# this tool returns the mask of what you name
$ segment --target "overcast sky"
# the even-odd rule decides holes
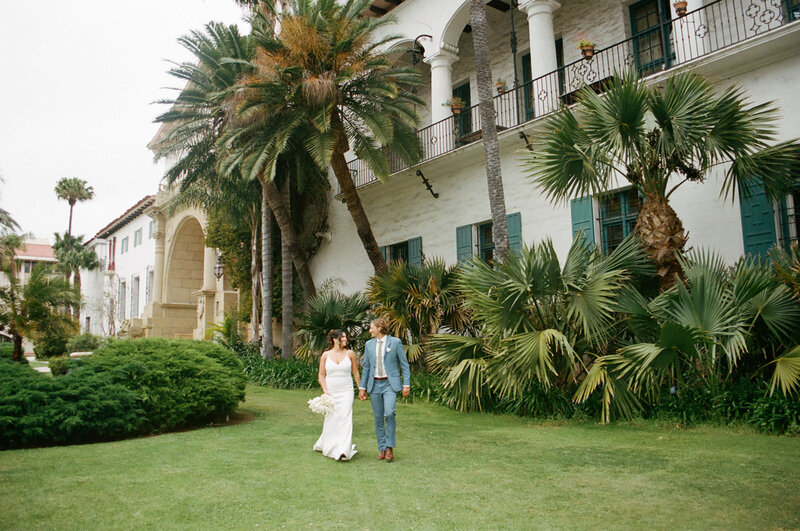
[[[164,88],[178,86],[178,80],[168,75],[168,60],[187,60],[191,58],[175,39],[213,20],[246,27],[241,10],[232,0],[138,0],[131,2],[110,2],[106,0],[0,0],[0,176],[0,207],[8,210],[25,231],[52,241],[54,232],[67,229],[69,208],[66,202],[57,200],[53,189],[60,177],[78,177],[87,181],[95,189],[95,200],[76,205],[72,232],[90,237],[144,196],[155,193],[163,172],[146,146],[159,128],[152,120],[165,108],[151,103],[172,93]]]

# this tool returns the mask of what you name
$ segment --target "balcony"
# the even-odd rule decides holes
[[[701,8],[671,20],[665,20],[655,27],[606,48],[595,51],[593,57],[576,61],[494,97],[494,107],[499,131],[510,129],[550,114],[561,106],[575,103],[578,91],[585,85],[600,93],[616,73],[632,68],[637,69],[642,77],[652,76],[767,33],[800,19],[800,0],[717,0]],[[478,106],[474,105],[454,115],[419,130],[418,134],[424,151],[420,163],[439,157],[480,139],[481,124]],[[378,182],[365,163],[358,158],[348,163],[356,188]],[[408,165],[387,149],[390,174],[407,169]]]

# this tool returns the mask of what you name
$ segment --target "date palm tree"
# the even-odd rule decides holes
[[[497,258],[502,260],[508,252],[509,248],[506,210],[494,105],[492,91],[492,76],[490,59],[488,29],[485,0],[470,0],[470,22],[474,46],[474,60],[476,71],[479,105],[489,199],[492,222],[492,238]]]
[[[35,264],[23,287],[14,269],[7,262],[3,264],[2,271],[7,276],[7,283],[0,287],[0,324],[7,327],[13,341],[13,360],[22,361],[22,346],[23,338],[36,339],[39,333],[46,328],[62,327],[71,330],[77,328],[74,320],[67,314],[61,312],[61,308],[79,303],[80,295],[62,276],[53,274],[47,264]]]
[[[92,186],[88,186],[87,181],[77,178],[68,178],[64,177],[59,180],[55,188],[56,195],[60,199],[66,200],[70,207],[70,211],[68,229],[67,233],[71,236],[71,232],[73,216],[73,210],[76,203],[91,200],[94,196],[94,191]]]
[[[331,0],[291,0],[289,8],[279,15],[280,32],[264,14],[256,13],[253,23],[255,54],[249,65],[253,71],[241,82],[236,111],[241,125],[230,132],[220,149],[233,152],[229,166],[238,166],[245,175],[270,181],[274,179],[276,160],[290,148],[302,147],[323,171],[332,168],[367,255],[376,271],[384,269],[386,265],[374,236],[344,156],[351,148],[379,179],[384,180],[390,172],[385,146],[411,165],[421,157],[421,148],[415,130],[418,119],[413,105],[424,104],[407,89],[420,82],[418,74],[409,69],[393,68],[388,58],[378,50],[395,38],[373,40],[374,31],[390,20],[366,18],[359,15],[371,4],[370,0],[354,0],[342,3]]]
[[[566,201],[573,197],[606,193],[617,179],[634,187],[645,200],[634,228],[656,266],[662,288],[672,285],[679,269],[679,260],[688,238],[681,221],[669,202],[671,195],[686,182],[705,182],[712,167],[727,164],[720,195],[732,199],[740,187],[745,193],[757,186],[763,186],[769,198],[778,200],[796,183],[792,168],[800,158],[800,142],[793,140],[776,143],[778,109],[770,104],[750,104],[742,88],[733,86],[718,92],[709,80],[690,73],[677,73],[658,85],[645,85],[631,72],[612,79],[603,95],[599,95],[587,87],[582,90],[577,109],[564,108],[549,118],[533,152],[525,155],[534,181],[552,201]]]
[[[55,242],[53,246],[55,255],[59,262],[58,266],[65,274],[67,281],[72,280],[72,284],[80,298],[81,288],[81,279],[80,270],[85,269],[89,271],[93,271],[100,267],[100,262],[96,254],[93,250],[87,248],[83,242],[83,236],[70,236],[67,232],[62,235],[54,232]],[[75,320],[80,324],[80,300],[73,307],[73,315]]]

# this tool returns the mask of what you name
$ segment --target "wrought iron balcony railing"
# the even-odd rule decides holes
[[[600,93],[615,74],[634,67],[644,77],[666,70],[758,36],[800,19],[800,0],[717,0],[699,9],[670,20],[664,20],[658,25],[625,40],[603,49],[597,50],[591,58],[576,61],[494,97],[494,107],[499,131],[511,128],[556,111],[561,105],[575,103],[578,90],[587,85]],[[478,104],[446,119],[420,129],[418,133],[424,152],[421,162],[443,155],[481,138],[481,125]],[[362,159],[355,159],[348,163],[356,187],[363,186],[377,180]],[[390,151],[386,150],[391,174],[405,169],[409,166]]]

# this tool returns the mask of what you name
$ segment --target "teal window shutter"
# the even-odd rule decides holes
[[[418,237],[408,240],[408,254],[409,258],[408,261],[409,265],[416,266],[422,266],[422,237]]]
[[[766,257],[768,251],[776,242],[776,231],[773,206],[771,202],[767,197],[763,186],[759,181],[758,185],[749,186],[749,197],[745,197],[744,190],[740,189],[740,204],[743,240],[745,254],[758,255]]]
[[[580,198],[571,200],[571,210],[572,230],[573,240],[581,230],[583,232],[583,238],[589,245],[593,246],[595,241],[594,232],[594,221],[593,216],[592,195]]]
[[[460,264],[470,259],[473,253],[472,232],[472,225],[467,225],[463,226],[457,227],[457,262]]]
[[[386,246],[380,246],[380,251],[385,261],[388,261],[388,257],[387,255],[388,251],[388,247]]]
[[[521,216],[519,212],[507,215],[507,223],[509,246],[512,251],[520,251],[522,246],[521,227]]]

